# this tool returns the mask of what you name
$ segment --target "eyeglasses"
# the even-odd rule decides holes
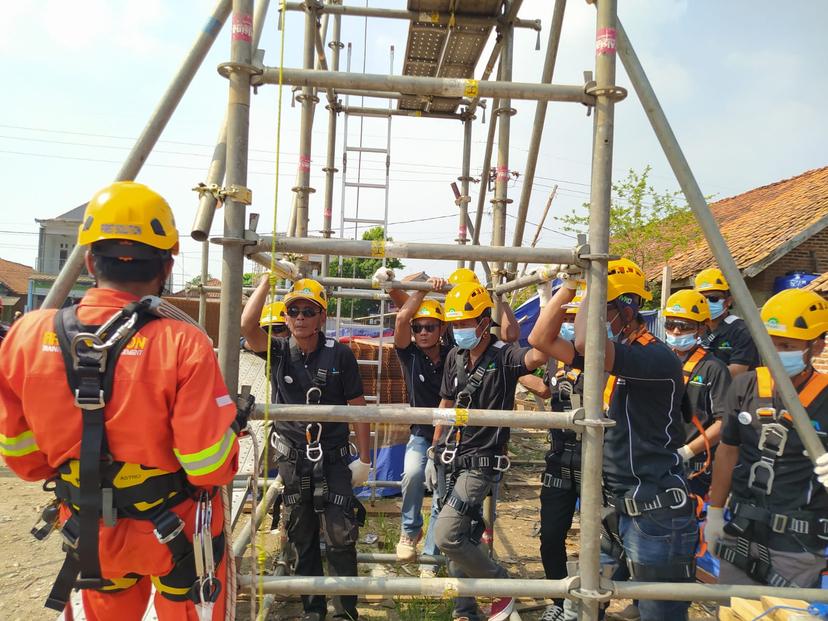
[[[321,314],[321,310],[311,308],[307,308],[289,307],[286,312],[289,317],[293,318],[297,318],[301,314],[305,318],[311,318]]]
[[[705,295],[706,299],[710,302],[716,303],[722,301],[726,300],[726,296],[719,294],[715,294],[713,295]]]
[[[665,331],[673,331],[677,330],[681,332],[687,332],[696,330],[697,326],[684,321],[672,320],[665,320]]]
[[[431,333],[438,329],[438,325],[430,323],[428,324],[412,324],[411,328],[414,333],[417,334],[424,330],[428,333]]]

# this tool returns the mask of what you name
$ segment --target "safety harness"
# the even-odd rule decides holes
[[[293,465],[298,483],[285,487],[281,497],[286,508],[301,503],[312,503],[314,510],[319,516],[327,543],[331,544],[324,514],[326,504],[335,504],[354,516],[359,527],[365,524],[366,509],[353,495],[349,496],[330,492],[325,475],[325,466],[337,463],[347,464],[356,452],[350,443],[327,451],[321,446],[322,424],[317,422],[307,423],[305,430],[306,442],[304,448],[297,448],[285,441],[275,432],[271,435],[271,444],[277,455]],[[319,353],[317,372],[313,374],[306,368],[304,355],[294,338],[288,340],[292,370],[298,374],[295,378],[305,395],[307,405],[315,405],[320,403],[330,372],[333,367],[336,341],[331,338],[326,339]],[[285,370],[282,365],[279,371],[283,379]]]
[[[581,475],[581,444],[578,433],[570,430],[549,430],[547,438],[550,443],[550,449],[545,456],[547,470],[560,471],[560,476],[556,476],[549,472],[544,472],[541,477],[542,487],[566,490],[570,490],[574,486],[580,489]],[[575,388],[582,375],[582,371],[574,368],[567,369],[565,364],[561,361],[557,361],[556,369],[554,375],[550,375],[550,388],[556,392],[559,402],[567,402],[573,406],[572,400],[575,394]]]
[[[55,328],[66,369],[68,384],[82,417],[80,458],[67,461],[58,468],[59,475],[43,484],[44,490],[54,492],[57,498],[44,513],[44,522],[56,515],[55,508],[62,502],[72,513],[60,529],[66,557],[46,602],[46,607],[59,611],[65,610],[72,588],[91,588],[111,592],[125,589],[136,583],[140,576],[110,580],[102,578],[99,558],[99,520],[103,520],[103,527],[113,527],[120,517],[151,521],[158,541],[169,548],[175,568],[155,586],[168,599],[179,601],[190,599],[198,603],[200,599],[193,547],[183,533],[184,522],[170,509],[191,497],[195,489],[187,481],[184,471],[169,472],[137,464],[114,461],[109,453],[105,429],[105,408],[111,397],[116,364],[120,354],[140,329],[160,315],[150,311],[160,300],[148,297],[125,306],[100,327],[81,324],[77,316],[77,306],[62,309],[55,314]],[[224,534],[212,540],[214,557],[220,560],[224,550]],[[220,588],[217,580],[206,589],[215,602]],[[52,529],[32,529],[36,537],[45,538]]]
[[[691,459],[689,464],[691,472],[688,478],[693,479],[708,471],[711,464],[712,456],[712,448],[704,427],[687,399],[687,394],[685,390],[684,403],[686,408],[685,417],[696,429],[703,439],[705,450],[703,459]],[[683,365],[684,384],[687,386],[695,373],[695,369],[708,353],[703,347],[698,346],[688,358]]]
[[[775,543],[785,547],[785,542],[793,539],[798,546],[814,549],[824,548],[828,543],[828,519],[814,511],[800,510],[777,513],[750,500],[732,497],[729,504],[732,518],[725,526],[725,532],[736,538],[736,546],[720,542],[718,546],[718,556],[742,570],[754,580],[771,586],[790,587],[799,586],[772,568],[769,544]],[[756,375],[757,416],[761,426],[758,448],[761,454],[760,459],[751,465],[748,486],[759,498],[766,498],[772,493],[775,477],[776,460],[783,455],[793,423],[791,415],[785,410],[777,411],[773,404],[773,380],[767,367],[757,367]],[[828,386],[828,375],[814,372],[799,393],[800,402],[807,409]]]
[[[441,506],[451,506],[459,513],[470,518],[471,522],[470,540],[475,544],[479,543],[485,530],[485,526],[481,504],[472,504],[462,500],[453,493],[456,482],[461,472],[468,470],[480,470],[494,477],[500,476],[509,469],[511,464],[508,455],[482,455],[474,454],[458,455],[462,440],[462,426],[455,424],[448,430],[444,450],[439,453],[439,458],[445,469],[446,477],[446,490],[440,501]],[[471,374],[467,373],[466,366],[469,354],[468,350],[457,350],[455,360],[458,391],[455,400],[455,407],[465,409],[470,407],[474,396],[481,386],[486,372],[500,350],[505,346],[504,342],[498,340],[487,349],[478,361]]]

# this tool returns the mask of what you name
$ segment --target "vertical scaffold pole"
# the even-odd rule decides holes
[[[616,0],[601,0],[598,6],[596,41],[596,63],[595,76],[597,84],[593,144],[593,154],[589,232],[589,245],[591,257],[588,273],[588,314],[585,369],[585,400],[586,422],[597,421],[603,417],[602,402],[606,340],[606,327],[607,268],[609,245],[609,219],[612,182],[612,167],[615,100],[613,96],[616,70]],[[581,523],[579,563],[581,584],[580,589],[585,598],[581,600],[580,621],[595,621],[598,617],[598,600],[592,598],[600,589],[600,567],[601,479],[597,474],[601,472],[603,452],[603,427],[586,425],[583,434],[582,456],[583,472],[591,474],[582,478],[581,495]]]
[[[498,121],[496,111],[500,105],[500,100],[495,98],[491,100],[491,112],[483,161],[478,199],[477,210],[475,215],[474,228],[472,235],[472,245],[479,245],[479,241],[485,202],[489,182],[494,139]],[[469,267],[474,271],[476,262],[472,260]],[[484,262],[484,268],[488,269],[488,264]]]
[[[459,213],[458,232],[458,244],[465,245],[468,241],[467,235],[468,207],[470,199],[469,193],[471,177],[470,172],[471,149],[472,133],[472,118],[466,118],[463,125],[464,133],[461,176],[457,179],[461,182],[461,195],[458,200]],[[464,267],[464,260],[458,260],[457,265],[458,268]]]
[[[252,16],[253,0],[233,0],[232,34],[231,39],[231,63],[229,77],[229,92],[227,116],[227,146],[228,150],[226,178],[228,186],[246,187],[247,181],[250,99],[250,78],[252,69]],[[246,218],[246,204],[237,197],[227,196],[224,208],[224,245],[222,251],[222,272],[221,309],[219,327],[219,363],[230,394],[237,395],[239,368],[239,342],[244,250],[242,243]]]
[[[334,190],[334,174],[339,171],[335,166],[336,132],[337,128],[337,115],[336,102],[328,102],[329,118],[326,157],[326,164],[323,170],[326,174],[323,213],[323,227],[322,236],[329,239],[332,235],[332,205]],[[341,15],[335,14],[333,18],[332,37],[329,45],[331,49],[331,71],[339,71],[340,50],[345,46],[340,42],[341,30]],[[330,256],[326,254],[322,256],[322,276],[328,276]]]
[[[493,210],[492,217],[493,221],[492,246],[505,246],[506,221],[507,205],[512,201],[508,197],[509,165],[509,146],[511,117],[514,111],[511,107],[511,98],[501,98],[494,114],[498,120],[497,162],[495,188],[495,195],[491,202]],[[512,77],[513,45],[513,29],[511,23],[504,25],[502,34],[504,43],[500,58],[499,75],[499,80],[506,82],[511,81]],[[492,283],[495,287],[502,282],[504,275],[503,271],[504,265],[503,261],[496,261],[493,266]]]
[[[231,0],[219,0],[207,22],[152,115],[115,178],[116,181],[135,180],[150,153],[220,31],[230,11]],[[59,308],[71,291],[84,266],[85,246],[76,245],[49,291],[41,308]]]

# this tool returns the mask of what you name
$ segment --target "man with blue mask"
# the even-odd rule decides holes
[[[605,523],[618,522],[612,540],[619,545],[633,581],[676,582],[694,580],[697,524],[678,450],[686,442],[681,410],[684,384],[681,364],[670,348],[649,333],[639,310],[643,301],[653,297],[645,288],[645,278],[641,268],[629,259],[609,260],[606,315],[608,335],[604,366],[610,374],[604,394],[607,416],[617,423],[605,431],[603,473],[609,516]],[[574,344],[558,336],[567,306],[575,295],[574,290],[561,287],[541,313],[529,338],[529,343],[548,355],[576,367],[584,367],[583,354],[585,350],[589,291],[576,316]],[[638,607],[642,621],[686,621],[689,602],[641,600]]]
[[[671,295],[663,312],[666,342],[682,362],[686,391],[683,411],[688,442],[678,449],[678,454],[686,466],[690,490],[703,499],[707,494],[711,478],[711,462],[721,435],[721,421],[725,408],[725,396],[732,381],[727,366],[711,352],[700,345],[700,338],[704,333],[710,317],[707,299],[697,291],[686,288]]]
[[[509,466],[506,445],[509,439],[509,427],[450,426],[437,425],[430,453],[437,467],[437,494],[441,507],[435,528],[435,541],[439,549],[449,560],[449,572],[452,577],[507,578],[508,574],[479,544],[484,531],[482,504]],[[440,408],[461,408],[513,410],[517,380],[545,363],[547,356],[535,349],[502,342],[491,336],[493,302],[488,292],[477,282],[464,282],[455,286],[447,295],[444,308],[446,321],[453,323],[456,346],[447,356],[442,379]],[[474,597],[455,598],[453,618],[483,621]],[[506,621],[514,610],[515,598],[503,596],[493,600],[489,621]]]
[[[540,509],[540,554],[546,579],[554,580],[567,578],[567,561],[566,540],[580,494],[581,468],[581,435],[572,430],[549,429],[550,450],[545,454],[545,470],[541,476]],[[583,375],[580,369],[550,357],[543,380],[534,374],[520,378],[520,383],[529,390],[542,398],[550,398],[551,411],[568,411],[581,406],[583,391]],[[562,279],[562,286],[575,289],[575,296],[566,308],[559,337],[571,342],[575,341],[574,321],[580,303],[585,293],[585,282],[568,277]],[[565,611],[563,598],[556,598],[553,603],[547,606],[539,621],[563,621],[577,617],[574,611]]]
[[[729,290],[729,286],[721,271],[717,268],[710,268],[702,271],[695,277],[695,290],[704,295],[708,301],[711,317],[707,334],[703,338],[703,345],[727,365],[732,377],[757,367],[761,363],[758,351],[743,319],[730,312],[733,300]]]
[[[766,366],[736,377],[728,394],[721,441],[714,466],[705,536],[709,548],[720,557],[720,584],[764,584],[787,587],[819,587],[820,575],[826,564],[828,497],[828,456],[821,456],[813,470],[802,441],[774,386],[773,380]],[[789,288],[771,297],[762,308],[761,317],[787,372],[814,427],[824,443],[828,429],[828,376],[814,370],[813,361],[825,350],[825,336],[828,331],[828,302],[815,292]],[[724,509],[726,501],[730,510],[729,520],[725,524]]]

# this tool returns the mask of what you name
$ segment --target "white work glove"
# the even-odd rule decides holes
[[[273,273],[279,278],[285,279],[293,281],[297,280],[299,276],[299,270],[295,264],[286,260],[279,260],[274,263],[272,275]]]
[[[376,284],[386,283],[395,279],[395,274],[393,270],[386,267],[382,266],[376,270],[372,277],[372,282]]]
[[[537,285],[537,289],[539,297],[539,305],[541,309],[545,307],[550,300],[553,294],[551,284],[548,280]]]
[[[717,545],[724,537],[724,528],[725,524],[724,517],[724,509],[721,507],[708,506],[706,521],[703,531],[704,538],[711,553],[716,555]]]
[[[819,482],[828,489],[828,453],[824,453],[816,460],[816,464],[814,468],[815,473]]]
[[[425,470],[425,478],[424,482],[425,486],[428,490],[434,492],[437,488],[437,475],[436,466],[433,459],[429,458],[426,463]]]
[[[359,459],[357,459],[348,464],[351,471],[351,483],[352,487],[361,487],[368,479],[371,467],[371,462],[365,463]]]
[[[685,444],[678,449],[678,454],[682,459],[684,463],[689,462],[694,456],[694,454],[688,445]]]

